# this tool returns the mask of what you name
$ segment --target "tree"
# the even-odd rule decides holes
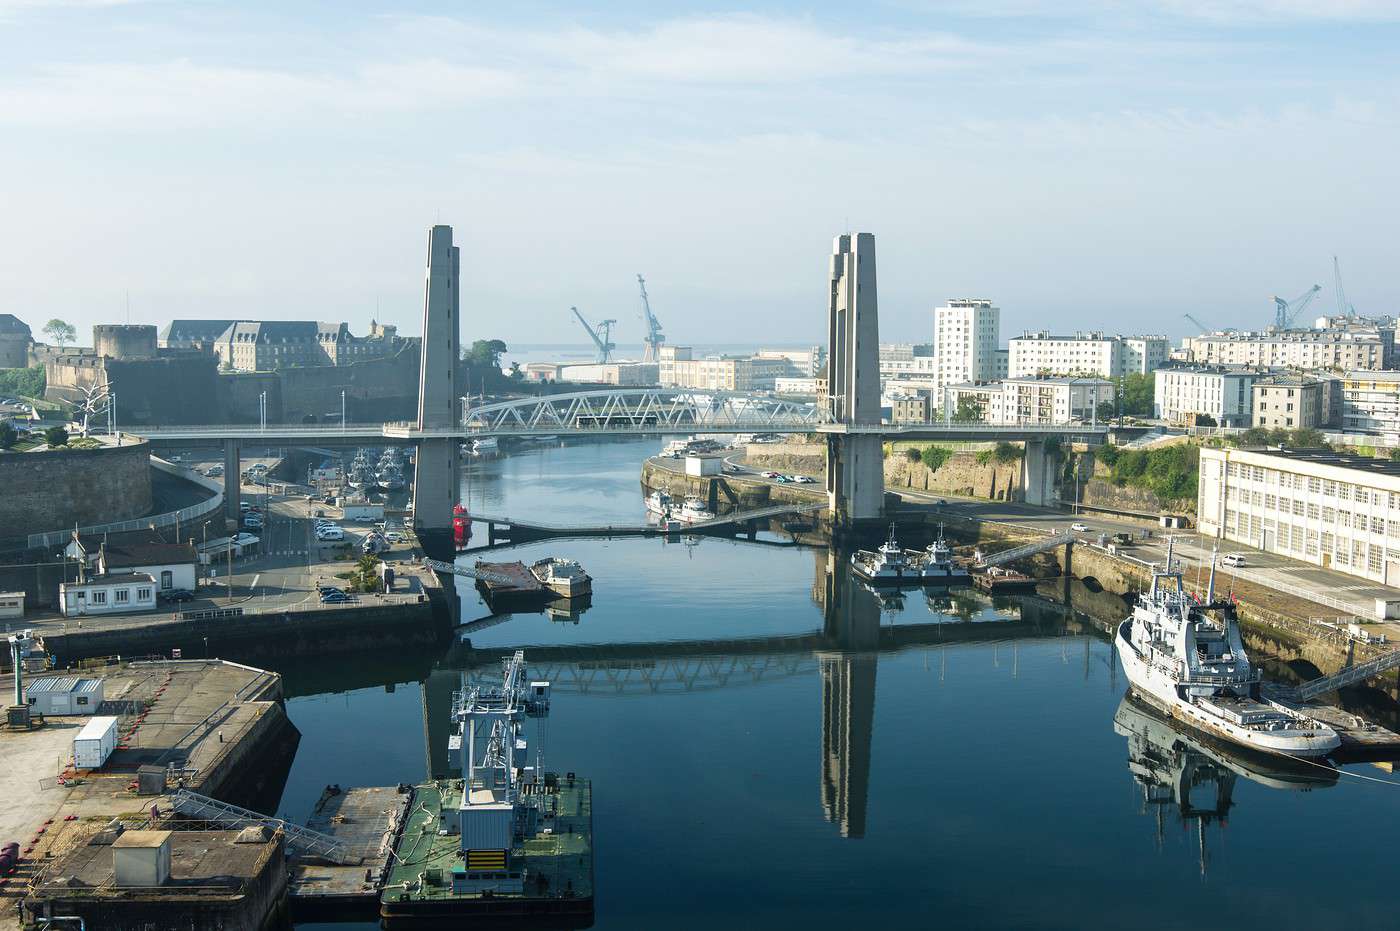
[[[1202,427],[1214,427],[1219,425],[1214,417],[1205,413],[1197,413],[1194,420],[1195,426]]]
[[[977,423],[983,421],[983,407],[977,398],[969,395],[963,395],[959,397],[952,419],[958,422]]]
[[[1096,413],[1099,420],[1111,420],[1117,416],[1115,403],[1111,401],[1101,401],[1096,408]]]
[[[45,442],[51,447],[56,447],[65,446],[68,441],[68,434],[65,428],[61,426],[53,426],[44,431]]]
[[[1119,398],[1121,402],[1121,412],[1126,415],[1143,416],[1151,416],[1153,412],[1155,385],[1155,376],[1150,373],[1146,374],[1132,373],[1122,377],[1119,387]]]
[[[499,339],[475,340],[463,358],[472,367],[500,369],[500,355],[507,351],[507,345]]]
[[[28,368],[0,370],[0,394],[32,398],[42,398],[46,387],[45,368],[41,365]]]
[[[938,446],[930,446],[925,448],[919,456],[925,466],[932,471],[937,471],[952,455],[951,450]]]
[[[7,420],[6,422],[0,422],[0,448],[8,448],[14,445],[18,438],[18,433]]]
[[[523,380],[524,376],[524,373],[518,362],[512,362],[509,371],[509,376],[512,380],[519,381]]]
[[[68,343],[75,341],[77,334],[76,329],[70,324],[58,318],[52,318],[43,328],[42,333],[62,348]]]

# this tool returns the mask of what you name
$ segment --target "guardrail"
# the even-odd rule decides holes
[[[77,528],[80,535],[90,535],[147,529],[151,527],[162,528],[190,522],[222,508],[224,500],[222,484],[190,470],[184,470],[162,460],[153,459],[152,464],[158,470],[172,474],[214,490],[213,497],[177,511],[128,520]],[[58,545],[70,539],[73,532],[72,528],[28,535],[26,544],[30,548],[45,548]]]

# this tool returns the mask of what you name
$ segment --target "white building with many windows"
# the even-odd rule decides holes
[[[945,417],[952,416],[963,399],[968,399],[979,406],[982,422],[994,425],[1048,425],[1082,421],[1093,421],[1097,404],[1114,401],[1114,383],[1105,380],[1085,378],[1022,378],[987,384],[966,384],[949,386],[945,389],[948,407],[943,413]]]
[[[1390,437],[1400,437],[1400,372],[1353,371],[1347,373],[1341,381],[1341,418],[1343,430],[1349,433],[1372,433]]]
[[[934,310],[934,356],[937,361],[937,384],[942,385],[992,381],[998,377],[998,357],[1000,309],[986,299],[955,299]]]
[[[1039,375],[1118,377],[1128,374],[1146,374],[1166,364],[1169,346],[1165,336],[1131,336],[1107,335],[1101,332],[1083,332],[1068,336],[1053,335],[1047,331],[1026,333],[1009,341],[1009,377],[1032,377]]]
[[[1155,373],[1154,416],[1174,424],[1195,425],[1204,415],[1220,427],[1249,427],[1253,418],[1253,386],[1256,380],[1267,377],[1270,373],[1246,367],[1212,366],[1177,366],[1157,369]]]
[[[1198,520],[1201,533],[1226,539],[1326,568],[1334,569],[1391,586],[1400,586],[1400,463],[1318,450],[1246,450],[1204,447],[1200,454]]]
[[[63,613],[69,617],[103,614],[111,614],[153,610],[156,606],[157,581],[148,573],[131,572],[120,572],[98,575],[79,582],[67,582],[60,584],[60,602]]]

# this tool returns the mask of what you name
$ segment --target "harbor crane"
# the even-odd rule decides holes
[[[1322,289],[1320,285],[1315,284],[1308,291],[1291,301],[1286,301],[1276,295],[1272,298],[1275,304],[1275,316],[1274,325],[1276,329],[1283,330],[1289,329],[1301,313]]]
[[[1334,255],[1334,276],[1337,310],[1337,314],[1350,318],[1355,316],[1355,309],[1347,300],[1344,292],[1338,257]]]
[[[642,362],[651,363],[658,362],[660,349],[664,341],[661,325],[651,310],[643,276],[639,272],[637,276],[642,304],[642,318],[646,324],[648,332],[644,338],[645,348]]]
[[[576,307],[570,307],[573,313],[587,332],[597,348],[597,363],[606,363],[610,361],[612,351],[617,347],[610,339],[611,327],[618,322],[614,319],[607,319],[602,321],[595,327],[589,324]]]
[[[1212,332],[1212,328],[1207,326],[1189,314],[1183,314],[1184,319],[1189,321],[1199,328],[1202,334]]]

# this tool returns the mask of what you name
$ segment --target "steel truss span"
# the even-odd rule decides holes
[[[690,390],[644,388],[578,392],[488,404],[465,410],[462,422],[466,434],[517,435],[606,433],[709,432],[717,433],[788,432],[810,430],[825,422],[816,405],[807,402],[737,393]]]

